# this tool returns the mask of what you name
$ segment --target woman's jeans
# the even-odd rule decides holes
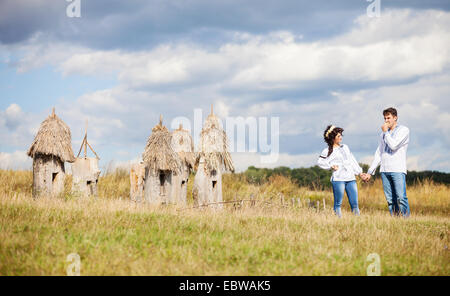
[[[400,213],[405,217],[409,217],[410,211],[408,200],[406,193],[406,174],[397,172],[382,172],[381,175],[385,196],[388,204],[389,210],[391,215],[399,215]]]
[[[341,207],[344,194],[344,190],[346,192],[352,212],[356,215],[359,215],[358,200],[358,194],[356,182],[355,180],[351,181],[332,181],[333,192],[334,196],[334,212],[340,217],[342,216],[341,211]]]

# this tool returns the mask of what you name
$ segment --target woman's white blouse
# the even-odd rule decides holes
[[[320,168],[327,169],[331,169],[332,165],[337,165],[339,168],[335,172],[334,170],[330,181],[351,181],[356,179],[355,175],[362,173],[362,169],[349,149],[347,145],[343,144],[338,148],[335,147],[331,155],[327,157],[328,153],[328,148],[325,148],[322,152],[318,160],[318,164]]]

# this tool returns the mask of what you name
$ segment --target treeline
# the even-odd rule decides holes
[[[261,184],[265,182],[273,175],[282,175],[290,178],[299,185],[311,188],[311,189],[318,190],[331,187],[330,179],[332,174],[331,170],[325,170],[317,166],[315,166],[308,168],[296,168],[292,169],[288,167],[281,166],[273,169],[263,168],[257,168],[251,165],[243,174],[249,183],[257,184]],[[415,183],[428,179],[435,182],[450,185],[450,173],[446,173],[435,171],[408,171],[407,178],[407,185],[412,185]],[[364,172],[367,172],[369,166],[366,164],[360,164]],[[379,167],[375,174],[374,178],[380,178]]]

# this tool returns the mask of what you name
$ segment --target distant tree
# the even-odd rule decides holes
[[[273,175],[280,175],[288,177],[300,186],[308,187],[312,189],[323,189],[331,187],[330,179],[332,174],[331,170],[320,169],[317,165],[309,168],[298,168],[290,169],[289,167],[281,166],[273,169],[263,168],[256,168],[255,166],[251,166],[243,173],[247,181],[254,184],[261,184],[268,181],[269,178]],[[450,185],[450,174],[436,171],[423,171],[419,172],[413,171],[409,171],[407,175],[407,184],[409,185],[429,179],[437,183]],[[378,167],[373,178],[375,179],[380,178],[380,168]],[[360,164],[364,172],[367,172],[369,165],[365,164]]]

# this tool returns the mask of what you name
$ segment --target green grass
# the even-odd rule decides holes
[[[450,191],[448,187],[427,182],[407,189],[413,215],[408,219],[390,217],[382,194],[381,184],[359,184],[361,217],[352,216],[345,201],[343,218],[339,219],[332,214],[330,191],[314,192],[299,187],[285,178],[276,177],[258,186],[243,182],[240,176],[224,175],[224,199],[245,198],[252,194],[259,200],[274,200],[272,205],[250,207],[248,203],[236,210],[230,203],[223,211],[218,211],[137,205],[124,198],[127,190],[127,174],[102,177],[99,184],[99,198],[90,200],[71,196],[68,192],[61,198],[32,200],[31,195],[31,172],[16,172],[0,171],[0,275],[65,275],[69,264],[66,257],[73,252],[81,256],[81,275],[359,275],[364,276],[370,263],[366,257],[373,252],[381,256],[381,275],[450,275],[449,252],[449,217]],[[275,197],[282,192],[286,197],[301,196],[302,201],[326,199],[327,208],[316,211],[303,203],[299,206],[281,207]]]
[[[449,219],[423,216],[408,219],[392,218],[384,213],[372,213],[355,218],[348,213],[340,220],[327,211],[318,213],[305,208],[293,209],[246,209],[235,211],[230,209],[217,213],[205,211],[178,211],[174,208],[164,208],[136,207],[125,201],[59,201],[47,200],[31,201],[24,197],[7,200],[3,199],[0,210],[0,275],[65,275],[68,264],[66,258],[69,253],[78,253],[81,258],[81,275],[366,275],[368,253],[378,253],[381,258],[382,275],[449,275],[448,231]]]

